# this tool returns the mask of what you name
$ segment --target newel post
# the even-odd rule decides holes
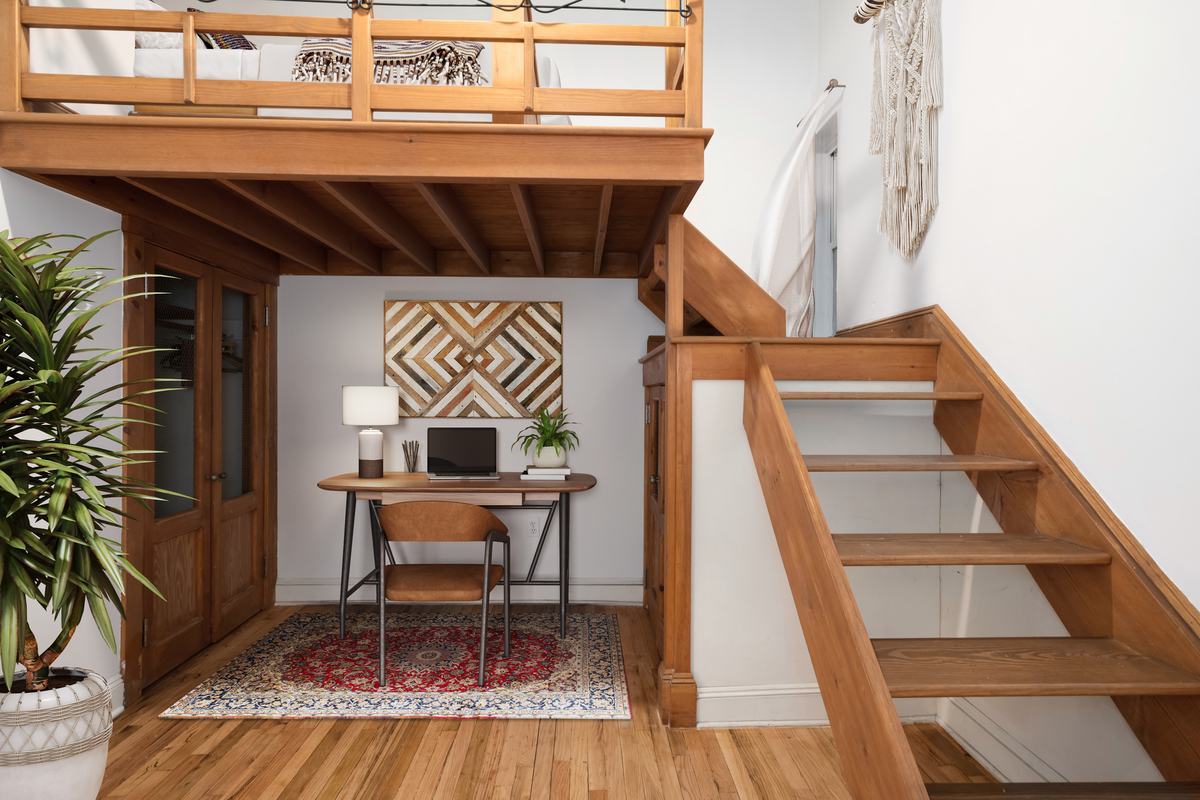
[[[373,18],[373,8],[365,8],[360,4],[352,11],[352,57],[351,100],[352,120],[358,122],[370,121],[373,116],[372,111],[371,98],[374,81],[374,46],[371,34],[371,22]]]
[[[0,111],[28,111],[30,106],[22,100],[21,75],[29,71],[29,39],[28,30],[21,24],[21,8],[27,4],[27,0],[0,0]]]

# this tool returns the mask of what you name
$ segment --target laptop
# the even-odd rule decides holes
[[[499,480],[497,468],[497,429],[473,427],[429,427],[427,431],[427,453],[428,477],[432,480]]]

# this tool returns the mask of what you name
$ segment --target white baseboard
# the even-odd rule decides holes
[[[107,679],[108,684],[112,695],[113,711],[113,716],[116,717],[125,710],[124,703],[124,693],[125,689],[123,677],[119,674]]]
[[[580,578],[571,580],[571,603],[615,605],[641,605],[643,601],[643,587],[640,580],[613,578]],[[276,584],[276,605],[337,604],[340,581],[336,578],[280,578]],[[513,586],[511,592],[512,602],[558,602],[558,586]],[[361,587],[350,599],[351,603],[375,603],[374,586]],[[501,591],[498,587],[492,596],[493,603],[502,600]],[[351,580],[351,586],[360,579],[354,576]]]
[[[949,698],[941,701],[938,706],[937,722],[980,763],[1002,782],[1066,782],[1066,778],[990,718],[967,698]]]
[[[829,722],[818,685],[813,683],[747,686],[697,687],[697,726],[705,728],[797,726],[801,727],[828,726]],[[918,698],[896,700],[897,708],[903,722],[928,722],[936,720],[935,701]]]

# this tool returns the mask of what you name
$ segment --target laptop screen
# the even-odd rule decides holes
[[[455,427],[431,427],[427,429],[428,457],[428,472],[436,474],[488,474],[497,472],[497,428]]]

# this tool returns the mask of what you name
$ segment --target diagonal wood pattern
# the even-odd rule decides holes
[[[562,408],[562,304],[558,302],[523,302],[411,301],[385,301],[385,382],[401,388],[400,412],[402,416],[425,417],[530,418],[543,408],[553,412]]]

